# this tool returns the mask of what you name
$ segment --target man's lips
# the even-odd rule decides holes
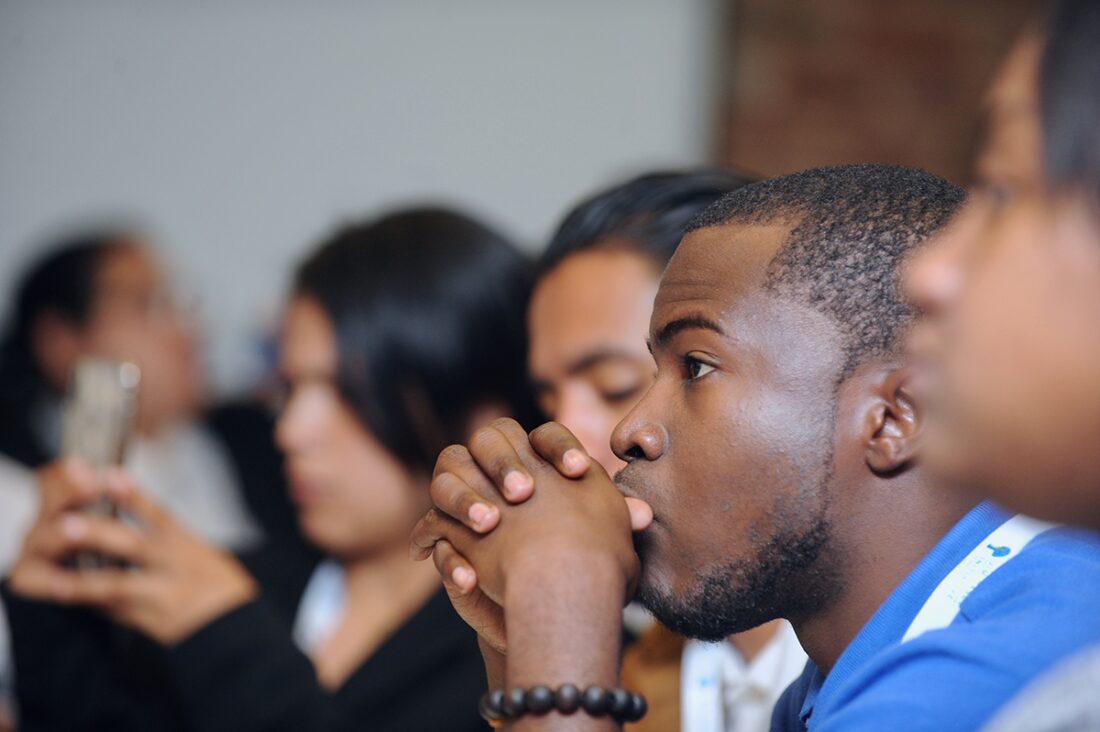
[[[656,520],[655,513],[651,505],[643,499],[639,497],[635,487],[631,485],[634,481],[632,473],[628,472],[631,466],[627,466],[617,473],[614,480],[616,486],[625,499],[630,513],[631,527],[634,532],[641,532],[650,528]]]

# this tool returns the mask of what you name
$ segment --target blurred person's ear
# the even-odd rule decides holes
[[[69,321],[54,311],[46,311],[38,316],[32,327],[30,341],[34,363],[47,382],[60,393],[67,389],[71,374],[76,362],[83,350],[83,338],[81,332]]]
[[[922,424],[921,414],[910,384],[911,374],[906,367],[882,372],[872,384],[873,394],[864,418],[865,462],[877,474],[891,473],[905,468],[916,456]]]

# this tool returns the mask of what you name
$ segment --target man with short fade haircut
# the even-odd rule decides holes
[[[457,609],[481,635],[490,683],[504,688],[617,686],[619,608],[634,593],[669,627],[698,638],[716,639],[782,616],[791,622],[811,662],[774,711],[775,730],[935,730],[976,728],[1028,680],[1074,649],[1099,638],[1100,585],[1090,580],[1100,547],[1068,532],[1006,513],[931,481],[917,460],[924,413],[901,342],[914,314],[899,292],[898,273],[912,253],[947,222],[962,203],[962,191],[932,175],[894,167],[857,165],[821,169],[751,185],[721,199],[692,225],[663,276],[650,325],[650,344],[658,369],[657,381],[612,435],[613,450],[628,463],[612,483],[563,427],[550,423],[526,435],[513,422],[501,421],[442,453],[433,483],[434,510],[425,516],[412,539],[421,555],[431,550]],[[604,730],[617,728],[596,688],[586,709],[567,714],[567,693],[542,717],[525,713],[529,693],[510,700],[506,713],[515,730]],[[504,481],[535,488],[501,495]]]

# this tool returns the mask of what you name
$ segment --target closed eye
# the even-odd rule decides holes
[[[601,395],[606,402],[614,404],[621,403],[636,398],[641,390],[641,386],[633,386],[628,388],[604,393]]]

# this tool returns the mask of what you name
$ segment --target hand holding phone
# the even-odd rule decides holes
[[[73,386],[64,411],[62,427],[62,452],[64,456],[80,458],[100,474],[107,468],[121,464],[132,426],[134,408],[141,376],[140,370],[135,364],[101,358],[85,357],[78,362],[73,379]],[[109,560],[101,555],[84,553],[76,557],[76,566],[81,569],[98,568],[108,565]],[[96,515],[118,516],[117,507],[104,496],[86,509]]]

